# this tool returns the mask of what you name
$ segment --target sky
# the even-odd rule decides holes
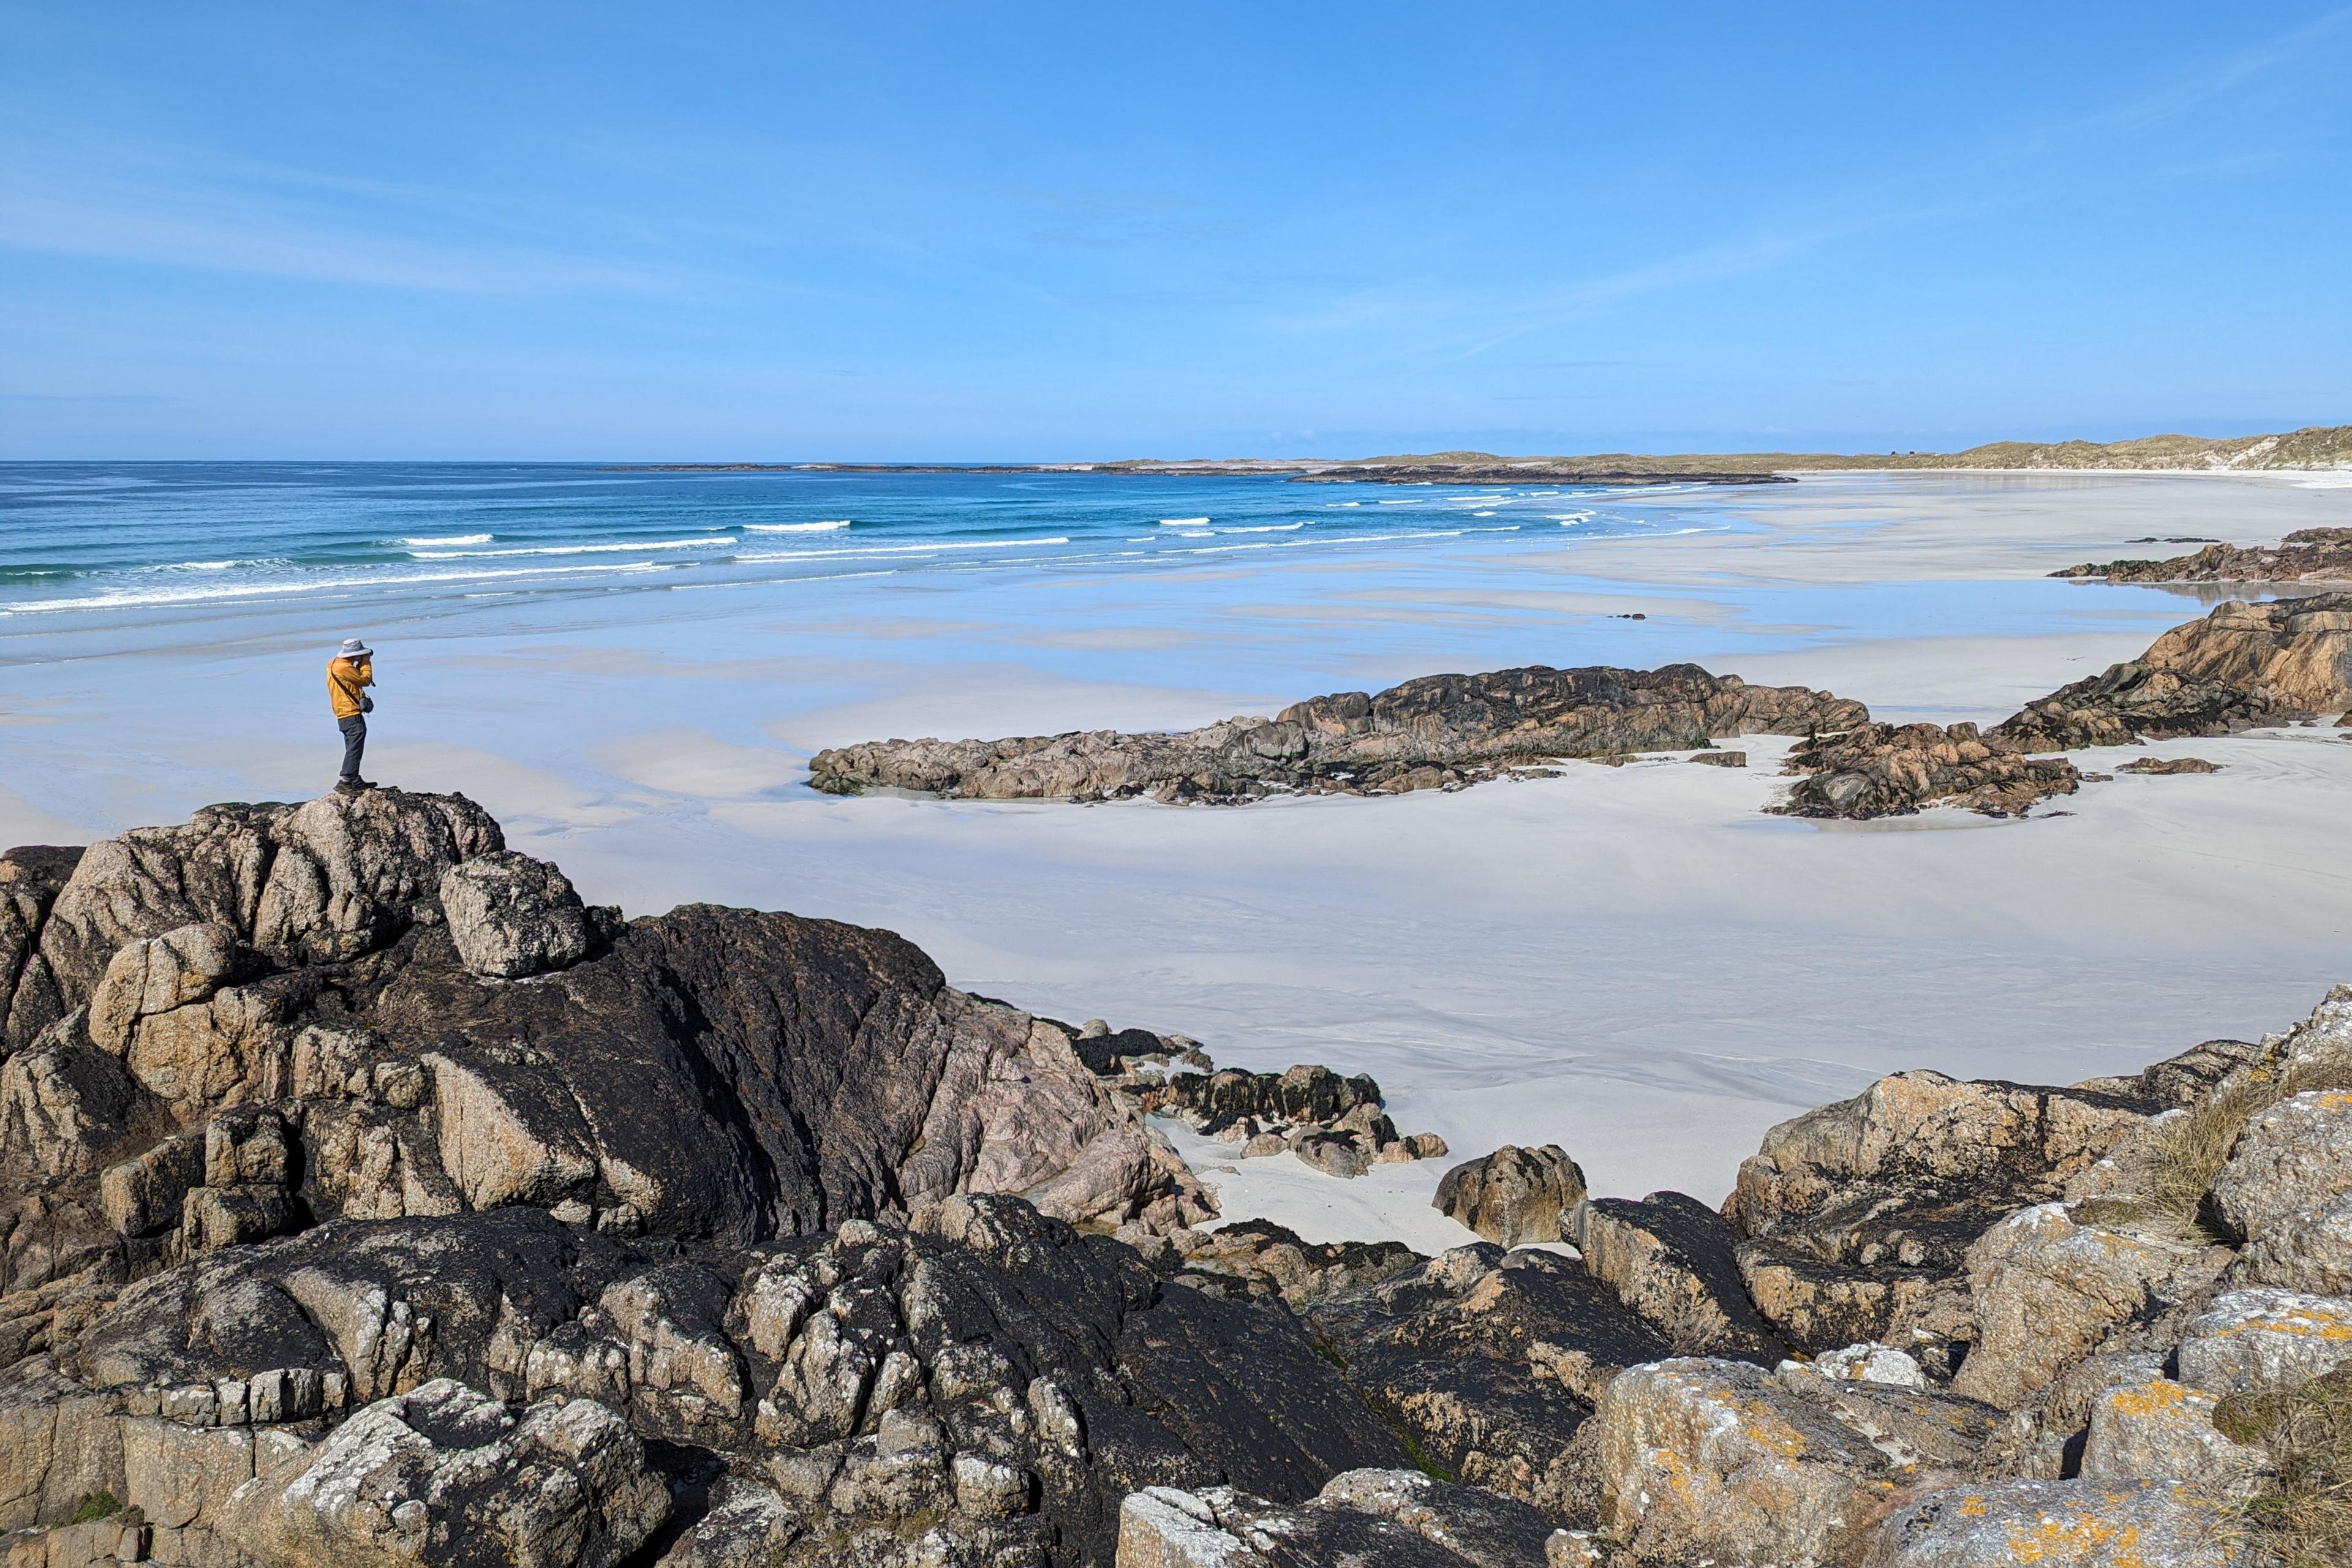
[[[1511,452],[1956,449],[1985,439],[2241,434],[2352,420],[2352,10],[2284,4],[1592,5],[1258,4],[532,5],[404,0],[398,5],[0,0],[0,458],[1031,459],[1371,454],[1465,447]]]

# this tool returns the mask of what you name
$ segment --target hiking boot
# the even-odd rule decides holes
[[[336,792],[340,794],[356,795],[376,787],[373,782],[361,779],[340,779],[335,785]]]

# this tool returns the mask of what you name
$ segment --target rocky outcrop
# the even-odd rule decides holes
[[[1385,1111],[1378,1083],[1365,1074],[1345,1078],[1320,1065],[1299,1065],[1279,1074],[1235,1070],[1129,1073],[1120,1080],[1147,1110],[1173,1116],[1196,1130],[1238,1146],[1244,1158],[1289,1152],[1325,1173],[1346,1178],[1362,1175],[1371,1165],[1444,1156],[1447,1145],[1433,1134],[1401,1135]]]
[[[1432,1205],[1488,1240],[1508,1248],[1532,1242],[1558,1242],[1564,1239],[1563,1221],[1587,1196],[1582,1170],[1557,1144],[1528,1149],[1505,1144],[1491,1153],[1451,1168],[1441,1180]]]
[[[337,1223],[180,1267],[121,1290],[0,1386],[0,1439],[16,1478],[57,1477],[137,1505],[169,1540],[152,1548],[163,1562],[220,1561],[225,1551],[271,1563],[610,1563],[644,1543],[709,1465],[737,1478],[729,1513],[696,1524],[701,1552],[749,1531],[774,1565],[883,1562],[916,1537],[934,1538],[950,1561],[1110,1562],[1120,1500],[1139,1487],[1222,1485],[1303,1502],[1343,1470],[1400,1463],[1400,1449],[1284,1311],[1159,1286],[1131,1251],[1001,1197],[955,1198],[920,1211],[908,1230],[848,1222],[822,1242],[729,1252],[600,1237],[526,1208],[430,1220]],[[0,1500],[28,1523],[43,1504]]]
[[[1396,1243],[1312,1242],[1263,1220],[1222,1228],[1150,1113],[1322,1164],[1411,1156],[1369,1078],[1220,1072],[1187,1037],[1052,1022],[959,991],[889,932],[705,905],[631,921],[584,905],[556,868],[510,853],[469,802],[388,791],[293,806],[236,805],[71,853],[0,858],[10,1031],[0,1081],[0,1548],[11,1568],[320,1568],[342,1559],[406,1568],[879,1568],[1143,1564],[1840,1564],[2254,1561],[2269,1542],[2330,1561],[2342,1531],[2310,1502],[2343,1468],[2309,1434],[2338,1431],[2352,1361],[2352,986],[2272,1039],[2210,1042],[2137,1073],[2059,1088],[1904,1073],[1771,1130],[1719,1213],[1680,1193],[1596,1198],[1563,1149],[1503,1150],[1450,1173],[1440,1205],[1516,1243],[1559,1235],[1577,1250],[1478,1242],[1428,1259]]]
[[[1809,739],[1790,752],[1786,771],[1804,775],[1776,810],[1788,816],[1866,818],[1909,813],[1927,804],[1948,805],[1996,816],[2019,816],[2050,795],[2073,794],[2080,784],[2081,773],[2064,758],[2029,756],[2001,737],[1980,737],[1974,724],[1873,724]]]
[[[1597,1480],[1588,1449],[1576,1437],[1611,1379],[1625,1367],[1665,1354],[1670,1342],[1576,1262],[1542,1250],[1505,1251],[1481,1242],[1446,1252],[1414,1271],[1372,1287],[1326,1298],[1306,1313],[1310,1332],[1359,1391],[1409,1437],[1416,1458],[1456,1479],[1528,1502],[1564,1525],[1591,1521]]]
[[[1391,794],[1472,783],[1548,758],[1705,748],[1716,739],[1751,733],[1805,734],[1867,722],[1863,705],[1802,688],[1756,687],[1683,663],[1647,672],[1595,666],[1564,670],[1538,666],[1474,676],[1441,675],[1412,680],[1376,694],[1341,693],[1294,704],[1271,720],[1243,716],[1181,734],[1130,734],[1104,731],[992,741],[888,741],[827,749],[811,761],[813,786],[837,795],[885,787],[950,797],[1106,799],[1144,795],[1164,801],[1235,802],[1280,794]]]
[[[2036,700],[1987,733],[1988,741],[2028,751],[2069,750],[2173,737],[2221,735],[2266,724],[2352,709],[2352,593],[2328,593],[2298,598],[2221,605],[2204,618],[2167,631],[2141,656]]]
[[[2184,757],[2173,759],[2143,758],[2121,765],[2116,770],[2119,773],[2158,776],[2210,773],[2221,771],[2220,765],[2203,758]]]
[[[1872,817],[1906,813],[1931,804],[1951,805],[1999,816],[2021,816],[2043,799],[2076,792],[2084,775],[2064,757],[2036,754],[2182,736],[2217,735],[2352,708],[2352,594],[2335,593],[2254,604],[2231,603],[2163,635],[2140,658],[2062,689],[1982,733],[1972,724],[1870,724],[1811,736],[1790,752],[1786,771],[1801,776],[1777,811],[1807,817]],[[2210,772],[2214,765],[2199,758],[2166,763],[2144,759],[2126,767],[2139,773]]]
[[[1891,1075],[1853,1099],[1811,1111],[1773,1128],[1741,1171],[1723,1210],[1738,1235],[1738,1258],[1750,1298],[1775,1330],[1801,1347],[1818,1351],[1862,1341],[1900,1342],[1916,1333],[1942,1339],[1973,1321],[1966,1284],[1970,1250],[2006,1216],[2063,1196],[2069,1182],[2091,1169],[2153,1116],[2197,1099],[2260,1053],[2261,1047],[2238,1042],[2210,1042],[2133,1077],[2063,1089],[1957,1079],[1927,1070]]]
[[[464,798],[381,790],[287,806],[211,807],[183,828],[142,830],[95,845],[36,900],[10,1003],[11,1026],[42,1023],[0,1066],[0,1202],[41,1222],[5,1229],[6,1279],[18,1286],[72,1272],[125,1245],[157,1261],[334,1219],[432,1216],[524,1204],[608,1230],[738,1244],[893,1215],[958,1192],[1016,1192],[1071,1221],[1167,1229],[1214,1210],[1137,1102],[1090,1073],[1060,1027],[952,989],[920,952],[894,935],[789,916],[694,905],[634,923],[586,908],[556,868],[503,850],[497,825]],[[204,1158],[257,1136],[277,1153]]]
[[[1461,786],[1568,756],[1615,762],[1637,752],[1689,749],[1730,766],[1735,754],[1712,752],[1715,739],[1759,732],[1803,736],[1785,766],[1797,781],[1774,810],[1801,816],[1869,819],[1944,804],[2009,817],[2081,786],[2081,770],[2054,752],[2177,736],[2214,735],[2352,708],[2352,593],[2231,605],[2163,635],[2140,658],[2053,692],[1997,726],[1873,723],[1863,705],[1808,689],[1755,687],[1685,664],[1645,672],[1597,667],[1561,670],[1543,667],[1412,680],[1377,694],[1344,693],[1297,703],[1271,720],[1242,716],[1179,735],[1099,731],[992,741],[896,740],[827,749],[812,760],[812,785],[835,794],[888,788],[949,797],[1236,802],[1288,793],[1382,795]],[[2187,762],[2135,771],[2198,771]]]
[[[2212,543],[2190,554],[2158,560],[2136,559],[2077,565],[2050,574],[2061,578],[2095,578],[2119,583],[2352,583],[2352,528],[2313,528],[2287,533],[2278,546],[2267,547]]]

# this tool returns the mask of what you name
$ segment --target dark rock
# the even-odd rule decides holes
[[[1698,752],[1687,760],[1693,763],[1743,770],[1748,763],[1748,753],[1743,750]]]
[[[1129,1069],[1128,1064],[1149,1058],[1166,1058],[1172,1055],[1166,1041],[1149,1031],[1132,1028],[1093,1035],[1081,1032],[1073,1039],[1074,1049],[1088,1069],[1101,1076],[1116,1076]]]
[[[1343,693],[1298,702],[1274,719],[1237,718],[1180,735],[1092,731],[988,742],[889,741],[825,750],[812,759],[813,786],[835,794],[887,786],[954,797],[1098,799],[1147,794],[1162,800],[1231,803],[1278,793],[1389,793],[1477,782],[1517,763],[1559,756],[1615,756],[1636,752],[1699,749],[1720,736],[1853,728],[1869,717],[1861,704],[1800,688],[1755,687],[1685,664],[1645,672],[1598,667],[1560,670],[1538,666],[1477,675],[1427,676],[1376,694]]]
[[[1444,1173],[1433,1201],[1433,1207],[1489,1240],[1509,1248],[1531,1242],[1556,1242],[1563,1240],[1562,1217],[1586,1198],[1583,1172],[1557,1144],[1530,1149],[1505,1145],[1487,1155],[1458,1165]]]
[[[1974,724],[1873,724],[1802,742],[1790,754],[1786,771],[1805,775],[1776,812],[1800,816],[1867,818],[1910,813],[1928,804],[1953,805],[1997,816],[2021,816],[2050,795],[2074,793],[2080,774],[2064,758],[2031,757],[2005,740],[1979,736]]]
[[[1222,1226],[1215,1230],[1185,1229],[1173,1232],[1157,1263],[1176,1279],[1209,1295],[1278,1300],[1298,1312],[1338,1292],[1368,1287],[1411,1272],[1428,1261],[1401,1242],[1308,1244],[1291,1230],[1269,1220],[1255,1219]]]
[[[1770,1362],[1779,1360],[1788,1348],[1751,1305],[1734,1251],[1738,1236],[1722,1215],[1685,1194],[1670,1191],[1653,1194],[1643,1200],[1590,1199],[1575,1206],[1568,1226],[1589,1273],[1614,1292],[1621,1302],[1666,1338],[1676,1354],[1701,1354]]]
[[[2246,547],[2194,539],[2138,540],[2132,542],[2204,543],[2209,546],[2189,555],[2159,560],[2129,560],[2078,565],[2050,574],[2060,578],[2096,578],[2126,583],[2305,583],[2352,582],[2352,528],[2314,528],[2288,533],[2277,547]]]
[[[1213,1135],[1246,1118],[1267,1121],[1331,1124],[1362,1105],[1378,1110],[1382,1099],[1377,1082],[1365,1074],[1343,1078],[1326,1067],[1300,1065],[1279,1074],[1225,1069],[1210,1074],[1187,1073],[1171,1076],[1163,1085],[1140,1089],[1138,1096],[1149,1110],[1177,1114],[1200,1131]]]
[[[184,1466],[156,1471],[120,1458],[152,1427],[252,1445],[339,1424],[302,1468],[316,1477],[348,1450],[388,1444],[435,1525],[416,1562],[595,1564],[600,1529],[624,1551],[657,1521],[633,1445],[686,1445],[768,1482],[707,1531],[687,1521],[706,1552],[747,1531],[782,1565],[861,1562],[913,1530],[935,1530],[958,1551],[1051,1563],[1110,1561],[1121,1499],[1144,1486],[1234,1486],[1278,1501],[1305,1502],[1342,1471],[1402,1463],[1402,1449],[1286,1311],[1158,1283],[1129,1248],[1046,1218],[1015,1198],[956,1198],[920,1212],[910,1232],[851,1222],[826,1238],[743,1251],[598,1237],[531,1210],[373,1223],[337,1222],[259,1246],[231,1247],[114,1292],[42,1370],[0,1379],[0,1408],[16,1390],[37,1389],[47,1407],[82,1398],[117,1436],[99,1482],[175,1530],[200,1528],[289,1561],[326,1563],[357,1525],[286,1472],[230,1500],[254,1464],[187,1506],[169,1489],[208,1486]],[[623,1512],[575,1543],[552,1525],[533,1556],[511,1542],[481,1559],[436,1521],[473,1517],[475,1486],[522,1516],[583,1504]],[[579,1500],[524,1435],[549,1423],[617,1457]],[[11,1458],[48,1468],[59,1438],[50,1422],[12,1438]],[[475,1454],[437,1484],[444,1449]]]
[[[52,904],[84,853],[79,847],[23,846],[0,853],[0,1051],[25,1044],[46,1025],[67,1010],[38,952],[39,932]],[[13,1018],[15,1001],[20,991],[27,997],[27,1010],[21,1025]]]
[[[2123,764],[2116,770],[2121,773],[2160,775],[2212,773],[2221,771],[2221,765],[2201,758],[2185,757],[2167,760],[2145,758]]]
[[[1330,1296],[1307,1311],[1310,1331],[1356,1387],[1412,1439],[1418,1458],[1456,1479],[1528,1502],[1564,1524],[1590,1522],[1598,1485],[1586,1452],[1572,1442],[1607,1382],[1619,1369],[1666,1354],[1670,1342],[1573,1261],[1541,1250],[1510,1252],[1483,1242],[1445,1253],[1415,1271],[1372,1287]]]
[[[2215,735],[2352,708],[2352,591],[2255,603],[2226,602],[2203,618],[2165,632],[2140,658],[2061,689],[1995,727],[1987,739],[2024,751],[2060,750],[2128,743],[2136,739]]]

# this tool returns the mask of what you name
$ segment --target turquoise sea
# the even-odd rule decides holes
[[[1081,472],[642,471],[588,465],[215,463],[153,464],[0,464],[0,614],[19,632],[28,617],[98,616],[113,625],[145,624],[231,605],[351,604],[403,608],[482,594],[609,595],[793,581],[978,573],[1160,570],[1174,566],[1399,551],[1442,542],[1527,535],[1530,543],[1728,526],[1720,510],[1693,508],[1696,485],[1628,491],[1549,486],[1423,488],[1295,483],[1276,477],[1189,478]]]

